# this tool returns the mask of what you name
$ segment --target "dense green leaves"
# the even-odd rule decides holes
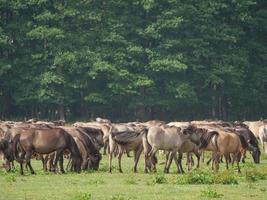
[[[59,1],[35,0],[0,0],[0,118],[28,117],[82,119],[98,116],[104,116],[123,121],[140,119],[161,118],[166,120],[179,119],[213,118],[224,119],[241,119],[266,118],[267,96],[267,46],[266,42],[267,26],[267,5],[265,0],[189,0],[185,1],[179,0],[109,0],[73,1],[69,0]]]

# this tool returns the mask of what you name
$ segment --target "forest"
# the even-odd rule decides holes
[[[0,0],[0,120],[33,118],[48,119],[87,120],[100,116],[116,121],[144,120],[151,119],[178,120],[207,119],[242,120],[267,119],[267,0],[94,0]]]

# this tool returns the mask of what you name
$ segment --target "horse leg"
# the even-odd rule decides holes
[[[236,159],[238,169],[238,173],[242,173],[241,172],[239,164],[241,157],[241,153],[239,152],[238,154],[237,152]]]
[[[156,152],[157,154],[158,149],[154,147],[152,147],[152,148],[148,155],[150,160],[154,157],[155,157]],[[155,164],[151,162],[152,168],[155,173],[156,171],[156,164]]]
[[[43,170],[46,171],[45,163],[45,159],[44,159],[43,155],[40,155],[40,159],[42,163],[43,167]]]
[[[110,135],[109,142],[109,151],[110,149],[109,156],[109,171],[111,174],[112,170],[112,157],[116,146],[115,142],[111,139],[111,137]]]
[[[166,158],[164,166],[164,173],[167,173],[167,166],[170,155],[170,152],[167,152],[166,154]]]
[[[208,166],[213,159],[213,155],[206,163],[206,166],[207,164]]]
[[[192,152],[190,152],[190,156],[191,164],[190,169],[192,169],[192,167],[193,167],[195,163],[194,164],[194,160]]]
[[[236,154],[233,154],[232,158],[231,162],[232,160],[232,167],[233,167],[236,160],[237,159]]]
[[[19,162],[20,166],[20,174],[23,175],[24,175],[23,165],[23,161],[25,158],[25,156],[26,152],[22,152],[22,154],[21,154]]]
[[[225,154],[224,157],[225,157],[226,167],[227,171],[229,168],[228,164],[229,160],[229,154]]]
[[[123,151],[120,147],[119,149],[118,158],[119,172],[122,173],[123,173],[121,165],[121,160],[123,153]]]
[[[127,149],[126,151],[127,157],[131,157],[130,154],[130,153]]]
[[[142,147],[139,147],[136,151],[135,149],[134,156],[134,162],[135,160],[134,169],[135,174],[137,171],[137,167],[140,157],[140,156],[142,152]]]
[[[177,167],[177,173],[181,173],[179,165],[179,160],[178,162],[177,153],[174,157],[175,162]]]
[[[200,160],[201,155],[197,152],[194,152],[194,153],[197,158],[197,168],[199,168]]]
[[[107,147],[107,142],[104,142],[103,153],[103,155],[106,155]]]
[[[246,155],[246,149],[242,155],[242,163],[245,163]]]
[[[183,153],[179,153],[178,158],[178,162],[180,170],[180,173],[184,173],[184,171],[182,165],[182,161]]]
[[[187,156],[187,161],[186,162],[187,170],[190,171],[190,162],[191,164],[190,157],[190,153],[188,151]]]
[[[201,154],[201,160],[203,164],[204,162],[204,151],[202,151]]]
[[[63,159],[63,152],[59,157],[59,165],[61,173],[65,173],[64,167],[63,164],[64,160]]]
[[[215,153],[215,171],[218,172],[219,168],[220,159],[221,157],[219,153]]]
[[[49,158],[48,154],[46,154],[43,160],[43,169],[46,173],[48,169],[47,170],[48,158]]]
[[[176,151],[172,151],[172,153],[171,151],[169,156],[167,165],[165,173],[169,173],[169,171],[173,158],[176,154]]]
[[[69,170],[70,168],[71,163],[71,159],[69,159],[67,164],[66,169]]]
[[[25,156],[26,162],[26,166],[27,164],[31,172],[31,174],[35,174],[35,173],[31,165],[30,159],[31,161],[32,150],[30,150],[26,152],[26,158]]]
[[[63,153],[64,149],[57,149],[59,150],[55,151],[54,159],[53,160],[53,164],[55,167],[56,169],[57,167],[57,163],[62,155],[62,166],[63,164]],[[63,170],[64,172],[64,169]]]

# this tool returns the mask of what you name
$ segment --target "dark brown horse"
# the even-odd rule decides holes
[[[91,169],[98,170],[100,161],[102,157],[99,151],[95,146],[99,144],[92,139],[93,137],[86,132],[85,132],[83,128],[67,127],[62,128],[69,133],[74,139],[77,145],[83,160],[82,164],[82,168],[83,170],[87,169]],[[102,134],[100,138],[102,139]]]
[[[30,161],[31,157],[34,152],[41,154],[47,154],[55,152],[55,156],[53,164],[56,166],[57,162],[59,161],[60,168],[62,173],[64,173],[63,162],[63,153],[67,148],[71,152],[71,156],[75,172],[80,172],[82,159],[77,146],[73,138],[64,130],[60,128],[54,128],[56,129],[40,130],[32,129],[26,130],[15,136],[13,142],[13,150],[15,158],[20,164],[20,171],[23,175],[23,161],[25,158],[26,163],[29,167],[32,174],[35,173],[31,165]],[[20,157],[18,154],[18,147],[22,151]]]

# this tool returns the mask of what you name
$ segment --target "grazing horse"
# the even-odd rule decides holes
[[[109,152],[109,138],[110,130],[112,127],[110,123],[96,122],[89,122],[87,123],[77,122],[73,124],[74,127],[85,128],[85,129],[89,128],[90,129],[94,129],[102,132],[103,136],[103,138],[102,140],[104,144],[104,156],[106,153],[107,148]]]
[[[238,135],[234,133],[231,132],[227,132],[223,130],[211,130],[207,128],[198,128],[194,125],[190,125],[189,127],[184,130],[186,132],[190,134],[192,134],[191,140],[197,144],[199,144],[199,149],[202,150],[212,151],[213,153],[213,158],[215,162],[215,170],[218,171],[219,167],[219,160],[222,154],[225,157],[226,161],[226,167],[228,170],[228,163],[230,154],[234,154],[233,164],[235,160],[237,163],[238,168],[238,172],[240,172],[240,168],[239,164],[241,156],[241,153],[248,148],[248,144],[242,135]]]
[[[236,134],[241,136],[244,137],[244,138],[248,144],[248,148],[247,148],[251,153],[255,164],[256,162],[256,164],[260,163],[260,156],[261,154],[257,139],[253,133],[247,128],[249,127],[243,126],[235,126],[235,128],[228,128],[228,129]],[[242,161],[244,164],[246,156],[246,151],[245,151],[242,156],[243,156]]]
[[[174,157],[177,167],[178,173],[182,172],[181,170],[182,168],[179,163],[177,158],[176,155],[177,152],[181,152],[181,149],[185,142],[189,140],[189,135],[184,134],[181,132],[181,128],[176,127],[174,126],[162,125],[160,126],[153,126],[149,128],[146,134],[143,134],[143,142],[145,157],[145,172],[147,172],[147,163],[148,159],[154,156],[158,150],[165,150],[170,151],[170,155],[168,156],[168,160],[165,162],[167,163],[165,167],[164,172],[169,173],[169,169],[172,161]],[[156,168],[154,165],[154,169]]]
[[[84,132],[84,128],[67,127],[62,128],[69,133],[74,139],[77,145],[83,160],[82,164],[82,168],[83,170],[88,169],[92,169],[96,170],[99,168],[99,164],[102,157],[100,153],[99,154],[99,149],[96,148],[96,145],[93,139],[87,134],[89,133]]]
[[[53,129],[43,130],[38,130],[32,129],[26,130],[16,135],[13,140],[13,146],[12,146],[15,158],[20,164],[20,173],[23,174],[23,161],[25,157],[26,163],[29,167],[32,174],[35,173],[31,165],[30,161],[31,157],[34,152],[42,154],[49,154],[55,151],[55,155],[53,165],[56,166],[58,161],[60,166],[61,172],[64,173],[63,162],[63,153],[67,148],[71,152],[71,156],[74,167],[74,172],[80,172],[82,159],[77,146],[73,138],[64,130],[60,128]],[[18,155],[18,147],[20,147],[21,152],[21,156]]]
[[[11,167],[10,163],[13,163],[14,157],[12,151],[12,149],[10,145],[8,140],[4,139],[0,139],[0,154],[2,151],[3,155],[3,161],[4,161],[3,165],[6,170],[9,171],[11,170]],[[13,165],[14,167],[14,164]]]

